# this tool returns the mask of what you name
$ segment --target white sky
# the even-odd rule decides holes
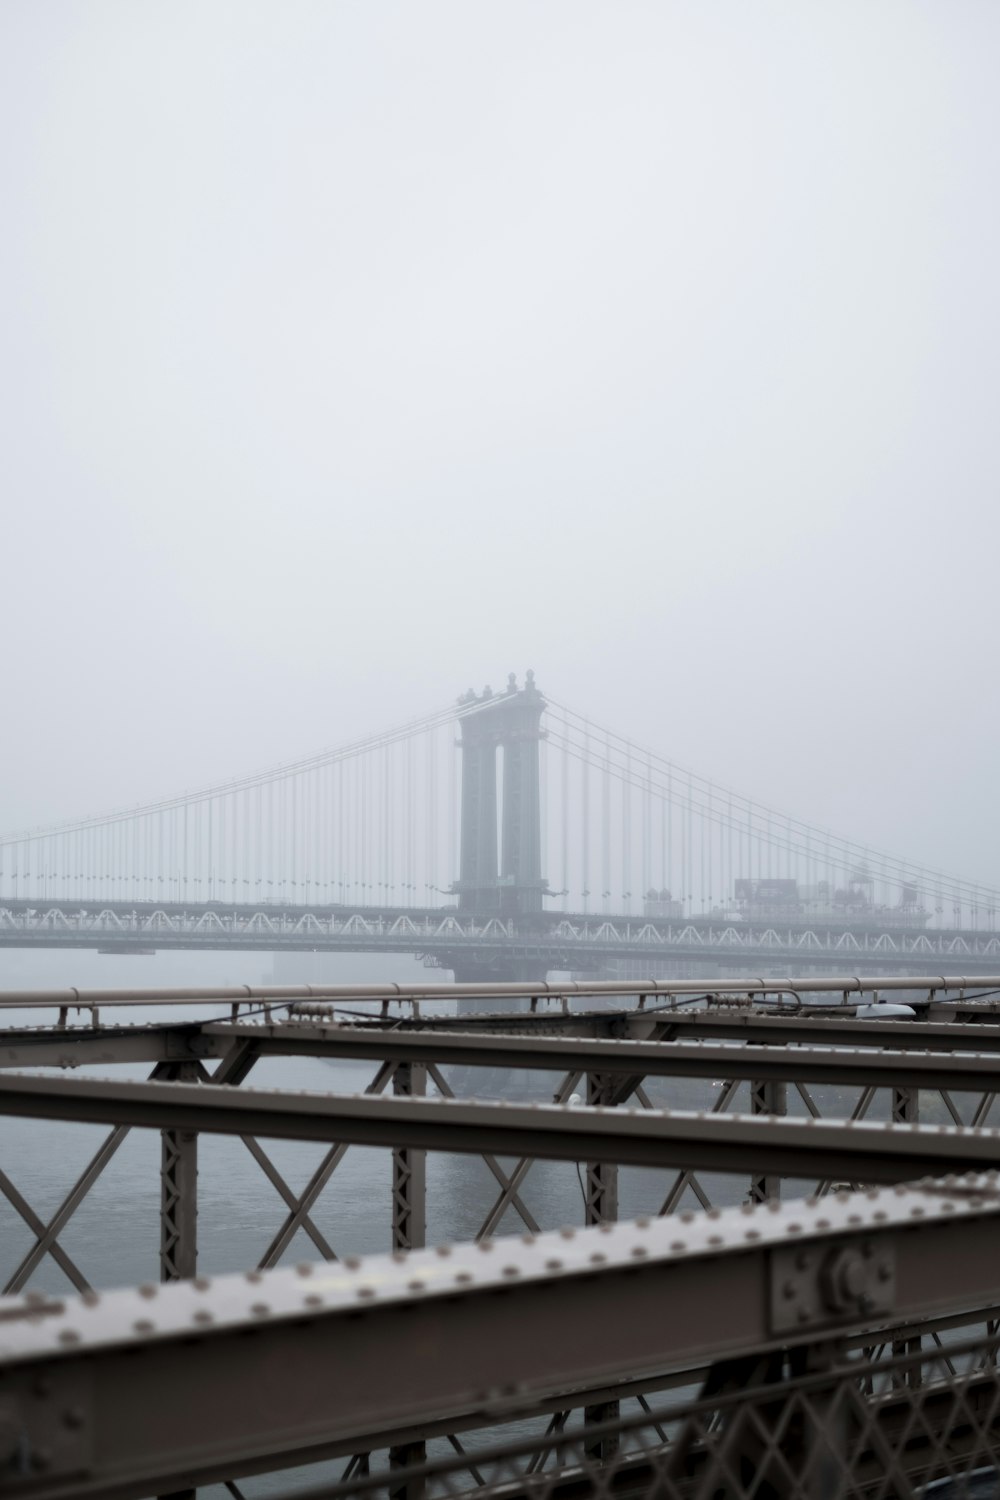
[[[22,827],[154,797],[356,737],[533,666],[543,690],[706,774],[838,831],[973,878],[1000,881],[996,841],[1000,89],[1000,7],[992,0],[602,0],[385,3],[290,0],[6,0],[0,9],[0,431],[3,457],[3,649],[0,828]]]

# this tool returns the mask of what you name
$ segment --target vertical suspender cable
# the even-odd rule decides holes
[[[606,913],[610,910],[611,882],[610,823],[611,819],[610,797],[611,791],[610,768],[610,743],[606,737],[602,770],[601,812],[602,818],[602,910]]]
[[[585,722],[583,729],[584,752],[581,770],[581,799],[582,819],[581,834],[582,856],[582,909],[585,914],[589,911],[589,898],[591,882],[589,837],[590,825],[589,786],[590,753],[589,738],[589,724]]]

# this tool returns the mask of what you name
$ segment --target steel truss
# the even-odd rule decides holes
[[[1000,966],[1000,932],[958,929],[932,930],[885,926],[828,927],[778,921],[744,922],[698,918],[669,921],[642,918],[569,916],[536,913],[522,920],[443,909],[364,907],[284,907],[276,905],[133,903],[72,903],[4,899],[0,906],[0,946],[59,948],[358,951],[421,953],[452,969],[456,955],[532,961],[540,973],[550,969],[574,969],[608,959],[716,961],[746,967],[757,959],[771,964],[785,960],[819,969],[864,963],[887,973],[920,972],[938,960],[970,971]]]
[[[96,1013],[113,1000],[148,1004],[149,996],[36,995],[38,1005],[63,1011],[60,1026],[0,1031],[0,1114],[107,1123],[110,1133],[46,1222],[0,1163],[0,1189],[35,1237],[0,1297],[0,1488],[16,1496],[140,1496],[224,1479],[324,1458],[343,1460],[338,1492],[361,1495],[378,1486],[406,1499],[504,1485],[504,1494],[687,1494],[703,1480],[740,1496],[747,1464],[788,1493],[862,1493],[878,1468],[920,1483],[992,1453],[991,1422],[1000,1420],[995,1352],[1000,1302],[1000,1195],[995,1176],[943,1177],[1000,1166],[1000,1133],[983,1128],[994,1100],[1000,1031],[988,1006],[930,1006],[928,1022],[873,1022],[747,1005],[676,1011],[671,993],[613,1012],[573,1014],[554,988],[533,1012],[439,1018],[417,1013],[425,990],[235,994],[234,1018],[102,1026]],[[162,1135],[161,1289],[96,1293],[59,1238],[132,1127]],[[282,1200],[285,1214],[247,1278],[197,1276],[197,1138],[204,1132],[238,1135]],[[359,1262],[328,1241],[312,1215],[351,1143],[380,1145],[392,1154],[390,1257]],[[498,1188],[473,1245],[426,1250],[426,1151],[481,1155]],[[356,1098],[261,1091],[244,1085],[261,1059],[294,1054],[365,1059],[375,1066],[365,1094]],[[547,1234],[522,1197],[525,1179],[539,1158],[581,1163],[583,1228]],[[659,1215],[617,1226],[618,1168],[633,1163],[671,1169]],[[292,1189],[259,1142],[268,1136],[325,1141],[328,1149],[301,1193]],[[538,1076],[555,1103],[531,1106],[476,1099],[477,1080],[506,1068]],[[26,1063],[55,1069],[93,1060],[151,1063],[148,1083],[17,1074]],[[61,1299],[24,1291],[45,1256],[52,1256],[82,1297]],[[738,1173],[747,1201],[741,1210],[714,1207],[703,1171]],[[702,1112],[656,1109],[664,1079],[706,1090]],[[320,1259],[294,1271],[272,1271],[302,1228]],[[837,1184],[906,1183],[925,1175],[936,1183],[849,1195]],[[362,1001],[392,998],[406,1013],[365,1021]],[[515,1418],[536,1424],[537,1435],[504,1444],[502,1426]],[[777,1201],[791,1177],[814,1187],[812,1201]],[[512,1214],[525,1237],[493,1238]],[[927,979],[936,996],[968,982]],[[169,997],[183,1007],[207,996],[181,992]],[[68,1025],[74,999],[89,1024]],[[954,1123],[918,1126],[919,1111]],[[845,1120],[841,1088],[857,1094]],[[655,1392],[682,1391],[667,1408]],[[879,1097],[889,1122],[870,1118]]]
[[[736,1401],[736,1379],[750,1386],[750,1405],[732,1407],[760,1441],[753,1401],[786,1371],[822,1390],[850,1378],[854,1414],[881,1431],[885,1401],[907,1361],[872,1362],[871,1353],[889,1334],[928,1317],[984,1321],[1000,1297],[1000,1197],[993,1178],[838,1196],[824,1203],[753,1206],[677,1222],[654,1220],[347,1263],[207,1279],[78,1298],[7,1302],[0,1328],[0,1391],[26,1463],[6,1479],[5,1493],[52,1500],[65,1496],[125,1497],[333,1456],[408,1448],[451,1423],[492,1425],[542,1410],[587,1406],[595,1392],[614,1397],[707,1369],[700,1398],[657,1447],[657,1462],[684,1466],[695,1444],[702,1465],[708,1429],[692,1416]],[[963,1397],[980,1416],[971,1447],[955,1449],[925,1433],[922,1466],[995,1452],[988,1414],[997,1408],[996,1335],[983,1330],[971,1365],[944,1343],[918,1360],[965,1370]],[[620,1443],[597,1453],[599,1438],[623,1432],[617,1415],[582,1442],[592,1459],[649,1459]],[[856,1461],[837,1424],[822,1423],[824,1442],[845,1469]],[[844,1366],[850,1338],[867,1340],[868,1359]],[[962,1380],[955,1375],[947,1393],[952,1416]],[[943,1405],[941,1383],[921,1380]]]

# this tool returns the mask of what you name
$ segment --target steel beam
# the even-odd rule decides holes
[[[120,1028],[53,1029],[0,1033],[0,1067],[67,1067],[97,1063],[114,1065],[142,1060],[173,1062],[225,1056],[235,1041],[256,1055],[328,1057],[560,1071],[589,1069],[615,1075],[718,1078],[723,1076],[781,1083],[809,1082],[869,1086],[874,1082],[899,1089],[988,1090],[998,1079],[994,1047],[1000,1047],[1000,1027],[836,1021],[705,1015],[665,1021],[635,1011],[600,1017],[563,1017],[562,1035],[535,1034],[528,1017],[489,1017],[488,1030],[476,1025],[483,1017],[449,1017],[445,1026],[401,1022],[390,1028],[371,1023],[321,1025],[308,1020],[261,1023],[219,1021]],[[566,1030],[589,1030],[600,1021],[602,1030],[621,1026],[653,1033],[653,1040],[565,1035]],[[677,1040],[656,1039],[663,1029],[680,1033]]]
[[[12,1298],[0,1303],[0,1396],[26,1462],[4,1482],[11,1499],[64,1500],[68,1496],[120,1500],[261,1468],[305,1464],[346,1443],[357,1453],[384,1446],[388,1435],[459,1417],[505,1422],[544,1401],[610,1385],[926,1318],[994,1307],[1000,1294],[1000,1202],[993,1181],[977,1180],[941,1189],[903,1189],[697,1216],[690,1222],[654,1220],[407,1256],[198,1281],[45,1303]],[[419,1379],[404,1351],[420,1350]]]
[[[165,1063],[219,1055],[225,1041],[183,1025],[167,1024],[159,1026],[132,1027],[0,1029],[0,1068],[49,1067],[69,1068],[120,1063]],[[191,1050],[196,1038],[196,1051]]]
[[[974,1027],[958,1022],[888,1021],[844,1019],[837,1017],[809,1015],[807,1009],[794,1015],[765,1014],[749,1008],[728,1010],[722,1009],[690,1013],[658,1013],[657,1019],[664,1023],[664,1037],[670,1040],[727,1040],[773,1046],[795,1046],[806,1045],[869,1048],[889,1046],[894,1051],[912,1050],[1000,1052],[1000,1025],[977,1023]],[[649,1019],[630,1011],[630,1028],[642,1033],[648,1029]]]
[[[198,1131],[466,1153],[750,1173],[763,1170],[801,1178],[815,1177],[862,1182],[899,1182],[929,1175],[1000,1167],[1000,1132],[989,1129],[887,1125],[879,1123],[618,1109],[509,1104],[238,1090],[206,1084],[122,1082],[90,1079],[8,1076],[0,1078],[0,1115],[96,1122],[178,1131]]]
[[[405,1025],[391,1029],[366,1024],[321,1026],[299,1021],[260,1025],[209,1021],[202,1031],[218,1045],[226,1036],[252,1038],[264,1055],[305,1055],[494,1068],[600,1072],[604,1074],[667,1077],[736,1078],[788,1084],[804,1079],[816,1083],[982,1091],[999,1080],[996,1055],[978,1045],[985,1028],[917,1027],[924,1040],[923,1052],[895,1049],[896,1032],[864,1031],[865,1022],[850,1026],[847,1038],[819,1021],[781,1023],[774,1043],[762,1039],[756,1029],[741,1047],[719,1042],[715,1031],[703,1040],[630,1040],[486,1034],[462,1031],[463,1019],[452,1018],[449,1029],[410,1029]],[[937,1029],[949,1035],[940,1055],[931,1050],[938,1045]],[[788,1048],[789,1031],[797,1045]],[[961,1048],[966,1055],[950,1055]]]

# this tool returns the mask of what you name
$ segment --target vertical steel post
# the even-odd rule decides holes
[[[394,1252],[423,1248],[426,1243],[426,1151],[396,1146],[392,1154],[392,1248]],[[399,1063],[393,1075],[393,1093],[400,1096],[417,1097],[426,1095],[427,1068],[421,1064]],[[425,1443],[416,1441],[389,1448],[390,1471],[424,1463],[426,1456]],[[388,1482],[389,1500],[423,1500],[426,1487],[423,1478],[394,1481],[391,1472]]]
[[[194,1277],[197,1271],[197,1132],[182,1130],[163,1130],[161,1134],[161,1243],[160,1255],[161,1280],[165,1282]],[[197,1063],[181,1063],[171,1075],[179,1081],[194,1082],[199,1076]]]
[[[890,1118],[892,1123],[915,1124],[919,1122],[919,1089],[903,1086],[899,1087],[893,1086],[891,1093],[891,1101]]]
[[[618,1216],[618,1163],[588,1163],[585,1168],[585,1222],[589,1227],[617,1221]],[[587,1073],[587,1105],[595,1107],[613,1108],[615,1079],[607,1074]],[[604,1463],[614,1458],[619,1446],[618,1437],[610,1433],[585,1441],[586,1454],[593,1459]],[[584,1426],[617,1421],[620,1410],[619,1402],[604,1402],[584,1408]]]
[[[585,1170],[585,1222],[588,1226],[617,1221],[618,1216],[618,1164],[605,1162],[595,1163],[587,1162]],[[613,1103],[614,1080],[611,1076],[593,1073],[587,1073],[587,1105],[594,1107],[611,1107]]]
[[[426,1151],[397,1146],[392,1152],[392,1250],[400,1251],[422,1248],[426,1245]],[[427,1068],[422,1064],[399,1063],[393,1076],[393,1093],[398,1096],[421,1097],[426,1094]]]
[[[754,1080],[750,1086],[752,1115],[784,1116],[787,1112],[786,1083],[773,1080]],[[749,1202],[754,1203],[781,1198],[781,1176],[776,1173],[756,1173],[751,1176],[749,1188]]]
[[[894,1086],[891,1091],[890,1118],[892,1124],[915,1124],[919,1122],[919,1089],[903,1086]],[[913,1359],[909,1364],[892,1372],[890,1382],[893,1389],[918,1388],[921,1382],[922,1373],[919,1360]],[[891,1354],[895,1357],[920,1355],[922,1340],[919,1334],[912,1338],[891,1341]]]

